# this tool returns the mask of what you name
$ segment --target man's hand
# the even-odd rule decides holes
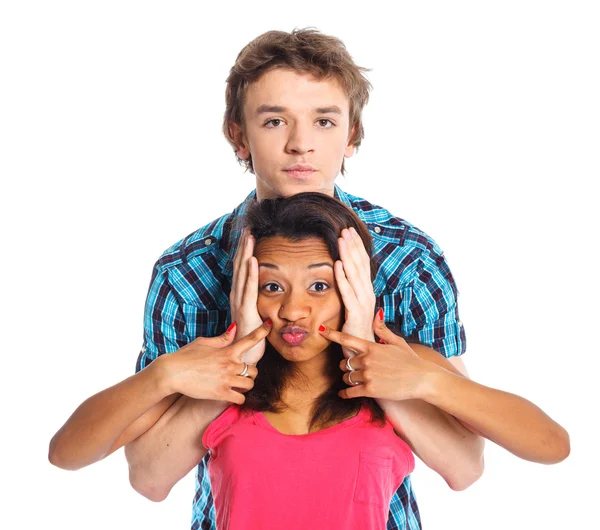
[[[236,322],[238,328],[236,341],[242,338],[263,323],[257,309],[258,285],[258,264],[256,259],[253,255],[254,247],[254,239],[245,228],[240,239],[234,260],[233,268],[232,287],[230,295],[230,303],[232,322]],[[254,365],[262,358],[265,348],[265,341],[263,340],[244,354],[242,361]]]
[[[235,324],[223,335],[211,338],[198,338],[174,353],[162,356],[153,362],[159,364],[169,394],[180,393],[191,398],[226,401],[240,405],[244,403],[245,397],[242,392],[250,390],[253,386],[257,371],[255,366],[248,366],[247,376],[240,376],[245,367],[244,354],[265,339],[271,328],[271,321],[269,320],[233,345],[233,340],[236,334]]]
[[[342,297],[345,308],[345,322],[342,328],[344,333],[370,341],[374,341],[373,332],[371,326],[375,305],[376,298],[373,290],[371,277],[370,260],[360,237],[354,228],[342,230],[341,236],[338,240],[341,261],[337,260],[334,266],[337,285]],[[346,357],[350,357],[354,354],[343,345],[343,352]]]
[[[321,332],[327,339],[337,343],[351,351],[350,371],[345,358],[340,364],[341,370],[345,372],[343,378],[350,387],[339,392],[341,398],[352,398],[365,396],[380,399],[399,401],[420,398],[427,373],[443,369],[416,354],[402,338],[396,335],[382,324],[377,314],[373,323],[378,335],[385,343],[378,344],[327,328]]]

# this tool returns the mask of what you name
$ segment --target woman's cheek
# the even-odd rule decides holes
[[[268,300],[263,297],[259,295],[257,302],[257,309],[260,316],[264,321],[268,318],[272,318],[272,315],[269,314],[269,312],[272,308],[271,309],[272,304],[269,304]]]

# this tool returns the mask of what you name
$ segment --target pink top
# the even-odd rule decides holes
[[[396,435],[388,420],[383,428],[370,421],[370,411],[363,407],[355,417],[320,431],[303,435],[285,435],[276,430],[261,412],[242,410],[237,406],[231,406],[210,425],[203,436],[202,443],[211,452],[208,467],[214,497],[218,530],[310,529],[345,530],[386,529],[391,498],[406,476],[414,470],[414,457],[408,445]]]

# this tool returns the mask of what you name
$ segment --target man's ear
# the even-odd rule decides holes
[[[248,143],[245,134],[241,125],[237,123],[233,122],[229,122],[229,133],[231,138],[236,146],[236,153],[239,158],[243,160],[247,160],[250,156],[250,151]]]
[[[353,143],[349,143],[346,148],[344,154],[344,158],[348,158],[352,157],[355,152],[355,147]],[[349,134],[348,138],[349,142],[353,142],[354,136],[357,130],[358,125],[356,123],[352,128]]]

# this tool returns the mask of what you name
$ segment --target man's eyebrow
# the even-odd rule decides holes
[[[342,110],[336,105],[332,105],[327,107],[323,107],[315,109],[316,113],[321,114],[342,114]]]
[[[280,106],[263,104],[258,107],[256,114],[258,115],[266,113],[282,113],[287,111],[288,109],[285,107]],[[342,110],[336,105],[333,105],[325,107],[319,107],[315,109],[315,113],[320,114],[342,114]]]

